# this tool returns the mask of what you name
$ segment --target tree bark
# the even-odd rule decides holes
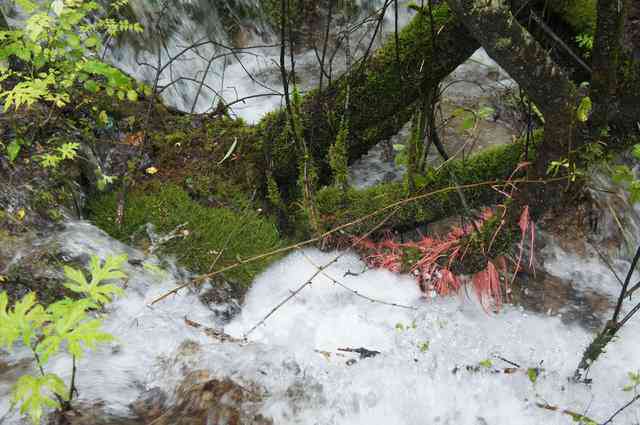
[[[425,11],[420,11],[398,36],[399,52],[395,49],[396,40],[390,40],[364,64],[357,62],[349,72],[333,82],[322,92],[315,90],[304,97],[301,109],[305,137],[315,161],[320,167],[320,184],[329,183],[328,149],[335,140],[340,127],[348,86],[350,95],[349,158],[350,162],[357,159],[378,142],[395,134],[410,118],[415,102],[424,95],[425,91],[436,85],[459,65],[468,59],[480,45],[444,4],[434,9],[434,23],[438,39],[439,52],[443,52],[433,64],[433,71],[424,84],[424,69],[432,59],[430,18]],[[272,143],[273,173],[281,188],[292,188],[297,177],[299,153],[291,141],[282,135],[287,116],[282,109],[267,116],[260,124],[260,135],[264,143]]]
[[[543,140],[537,151],[535,172],[538,177],[545,176],[549,161],[567,157],[572,146],[575,135],[576,119],[575,121],[576,88],[564,70],[552,60],[548,53],[514,17],[506,0],[446,0],[451,8],[460,18],[469,31],[475,36],[488,53],[524,90],[541,111],[545,119],[545,132]]]
[[[594,128],[598,131],[606,129],[611,119],[618,111],[618,106],[616,100],[616,94],[618,87],[618,71],[621,61],[626,14],[629,8],[629,0],[614,1],[610,0],[599,0],[597,6],[597,26],[594,40],[592,68],[591,96],[594,103],[592,118]]]

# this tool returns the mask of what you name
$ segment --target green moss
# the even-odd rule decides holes
[[[115,194],[108,194],[91,201],[89,205],[92,220],[101,228],[114,237],[125,241],[132,235],[137,234],[146,223],[152,223],[160,234],[170,233],[183,224],[189,235],[172,239],[161,248],[164,253],[175,255],[180,263],[196,273],[205,273],[209,271],[217,256],[222,253],[216,265],[216,269],[235,263],[241,259],[268,252],[280,246],[281,242],[275,225],[255,212],[250,211],[240,214],[225,208],[209,208],[201,205],[191,199],[184,190],[174,185],[160,185],[156,187],[130,193],[125,204],[124,221],[121,227],[116,224],[117,203]],[[246,289],[254,279],[274,258],[261,261],[249,263],[225,273],[225,277],[240,290]]]
[[[385,222],[385,226],[402,229],[411,228],[418,224],[431,222],[458,214],[464,208],[452,182],[453,174],[460,186],[481,182],[508,178],[521,160],[523,147],[520,143],[492,147],[471,157],[465,161],[457,160],[451,161],[437,171],[431,170],[425,175],[416,176],[416,190],[413,196],[446,188],[450,189],[441,193],[403,205],[396,213]],[[318,208],[325,226],[331,228],[356,220],[409,197],[404,183],[388,183],[365,189],[349,189],[344,203],[341,191],[335,187],[326,187],[319,191],[317,197]],[[463,190],[467,201],[472,208],[492,204],[501,199],[501,195],[489,186],[484,186]],[[349,229],[351,233],[364,233],[382,220],[390,209]],[[537,133],[536,140],[541,139],[541,133]]]
[[[597,17],[597,0],[555,0],[548,3],[549,7],[558,14],[573,28],[579,33],[593,34],[595,32]]]
[[[366,64],[356,66],[353,71],[334,81],[321,92],[314,90],[305,95],[301,107],[304,135],[309,145],[313,158],[318,165],[320,184],[330,184],[331,174],[328,158],[329,147],[335,142],[343,115],[346,95],[349,91],[350,109],[357,112],[349,115],[349,136],[347,142],[350,163],[360,157],[379,141],[392,136],[409,120],[415,103],[426,92],[470,56],[477,47],[477,43],[455,18],[446,5],[435,7],[433,21],[438,28],[443,28],[438,37],[438,52],[432,52],[430,40],[431,32],[429,15],[419,12],[398,36],[399,48],[397,52],[394,38],[370,57]],[[260,123],[258,133],[273,161],[273,176],[282,190],[285,199],[292,199],[286,188],[294,186],[297,176],[297,159],[301,154],[283,130],[286,123],[286,111],[280,110],[266,116]],[[429,70],[429,78],[425,78],[425,69]]]

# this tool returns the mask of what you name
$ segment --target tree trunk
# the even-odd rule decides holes
[[[535,173],[539,178],[544,176],[550,161],[567,157],[572,146],[575,135],[576,119],[575,121],[576,88],[564,70],[553,61],[548,53],[514,17],[506,0],[446,0],[451,8],[460,18],[469,31],[475,35],[487,52],[524,90],[541,111],[545,120],[545,131],[543,141],[537,148]]]
[[[618,70],[621,60],[626,16],[629,6],[629,0],[616,1],[608,0],[599,0],[597,7],[597,26],[594,41],[592,67],[592,73],[591,94],[594,104],[592,119],[594,127],[598,133],[601,129],[606,129],[613,115],[617,113],[618,107],[616,100],[616,94],[618,87]]]
[[[399,50],[396,55],[395,40],[390,40],[365,63],[356,62],[349,72],[335,81],[322,92],[315,90],[304,97],[301,109],[305,138],[316,162],[320,167],[320,184],[329,183],[328,149],[335,141],[344,111],[346,88],[350,89],[349,161],[357,159],[378,142],[395,134],[410,119],[415,102],[468,58],[479,47],[478,43],[455,17],[444,4],[434,9],[434,22],[439,51],[443,52],[434,63],[432,73],[424,85],[424,70],[432,58],[430,18],[426,11],[420,11],[398,36]],[[264,144],[271,144],[274,177],[281,188],[293,188],[297,177],[299,153],[288,138],[282,135],[286,122],[286,114],[282,109],[266,116],[260,123],[260,135]]]

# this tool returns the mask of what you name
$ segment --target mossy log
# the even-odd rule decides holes
[[[329,178],[328,149],[336,138],[345,109],[345,95],[349,92],[350,113],[348,149],[350,162],[357,159],[378,142],[395,134],[409,120],[414,103],[468,58],[480,46],[444,4],[434,9],[434,30],[437,35],[437,50],[432,52],[430,18],[427,13],[419,12],[399,34],[399,48],[397,53],[394,39],[390,40],[365,63],[356,63],[351,71],[335,81],[322,92],[314,91],[306,95],[303,99],[301,110],[305,138],[320,169],[320,182],[326,184]],[[271,157],[273,174],[281,188],[293,188],[297,177],[299,152],[292,140],[284,132],[287,117],[285,109],[281,109],[267,115],[259,124],[259,133],[267,155]]]
[[[441,190],[438,194],[420,199],[403,205],[385,222],[385,227],[400,230],[413,229],[418,225],[425,224],[456,215],[464,210],[462,201],[454,186],[452,176],[454,176],[459,186],[506,179],[512,174],[522,159],[524,146],[522,142],[516,142],[511,144],[501,145],[484,150],[465,160],[452,160],[436,171],[432,170],[416,179],[417,185],[416,191],[410,194],[402,182],[382,184],[366,189],[349,189],[345,197],[340,188],[333,186],[324,188],[317,193],[318,208],[324,225],[328,228],[336,227],[372,214],[386,207],[408,198]],[[488,184],[463,190],[468,206],[472,208],[493,205],[505,197]],[[390,209],[348,228],[351,233],[360,234],[369,230],[393,211]],[[543,135],[540,131],[535,138],[537,144]]]

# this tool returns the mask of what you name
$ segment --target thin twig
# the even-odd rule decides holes
[[[371,302],[377,303],[390,306],[395,307],[412,310],[417,310],[417,308],[412,306],[404,305],[386,301],[373,298],[360,293],[359,291],[353,289],[334,278],[330,275],[323,269],[320,273],[323,275],[333,283],[337,285],[350,292],[356,296]],[[321,267],[316,264],[313,261],[310,257],[303,253],[306,260],[316,268],[318,269]]]
[[[621,309],[627,290],[630,281],[634,271],[635,271],[637,264],[640,259],[640,246],[639,246],[633,259],[620,293],[616,307],[613,315],[612,320],[614,324],[618,323],[618,317],[620,313]]]
[[[599,250],[596,245],[592,244],[591,245],[597,253],[601,260],[604,262],[621,286],[623,286],[623,282],[615,270],[612,265],[608,260]]]
[[[288,296],[272,309],[257,323],[247,332],[243,335],[245,339],[256,329],[260,326],[265,323],[267,319],[292,299],[297,296],[300,292],[312,283],[314,278],[318,276],[325,269],[338,261],[343,256],[347,253],[347,249],[336,256],[330,261],[321,266],[316,266],[317,270],[306,282],[301,285]],[[384,225],[398,210],[397,208],[388,215],[379,223],[373,228],[351,244],[352,248],[361,242],[377,229]]]
[[[394,208],[401,207],[411,203],[454,191],[458,189],[466,190],[482,187],[489,187],[504,184],[515,184],[519,183],[534,184],[546,184],[565,180],[569,177],[565,176],[544,180],[533,180],[526,178],[508,181],[506,180],[494,180],[462,185],[456,187],[450,186],[422,194],[417,195],[395,202],[352,221],[336,227],[316,237],[294,244],[251,257],[231,264],[216,271],[198,276],[192,280],[178,286],[154,299],[149,305],[153,305],[180,291],[193,283],[200,284],[206,280],[225,272],[236,268],[248,263],[259,261],[273,256],[291,251],[320,241],[329,236],[366,221]]]
[[[640,399],[640,394],[638,394],[627,403],[615,412],[608,420],[601,424],[603,425],[607,425],[612,422],[615,417],[639,399]]]

